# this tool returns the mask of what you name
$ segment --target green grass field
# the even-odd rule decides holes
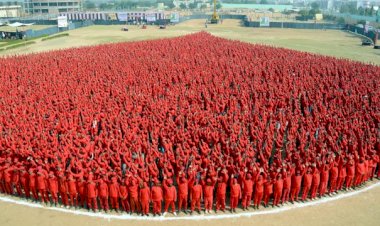
[[[75,30],[69,31],[69,36],[48,40],[42,42],[37,39],[35,44],[15,49],[1,51],[0,55],[7,56],[12,55],[23,54],[82,46],[93,45],[115,42],[133,41],[173,37],[201,31],[206,31],[216,36],[252,43],[257,43],[315,53],[319,54],[351,59],[368,63],[372,63],[380,65],[380,50],[376,50],[371,47],[365,47],[361,46],[361,39],[351,34],[342,31],[330,30],[279,29],[269,28],[249,28],[241,26],[239,20],[224,20],[223,24],[215,25],[209,25],[205,29],[204,20],[192,20],[173,26],[169,26],[164,31],[155,26],[150,26],[145,30],[132,26],[128,26],[129,30],[128,32],[121,31],[122,25],[102,26],[92,26]]]

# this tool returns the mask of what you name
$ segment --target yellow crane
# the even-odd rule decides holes
[[[219,15],[217,14],[216,7],[217,0],[213,0],[213,12],[212,17],[210,22],[212,23],[210,24],[217,24],[219,21]]]

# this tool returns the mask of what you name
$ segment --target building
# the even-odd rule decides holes
[[[63,16],[67,16],[67,17],[69,21],[88,20],[96,21],[99,20],[107,20],[130,21],[128,22],[135,21],[145,21],[152,22],[156,21],[163,20],[165,19],[165,15],[163,11],[129,11],[125,12],[71,12],[63,12],[58,15]]]
[[[0,6],[0,18],[10,18],[19,17],[21,16],[22,8],[20,5],[12,5],[8,6]]]
[[[63,12],[74,12],[81,11],[82,9],[82,0],[25,0],[24,9],[25,7],[25,12],[31,14],[45,14],[49,13],[51,14],[55,14]]]

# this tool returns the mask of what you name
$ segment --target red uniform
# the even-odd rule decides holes
[[[87,204],[89,209],[97,210],[98,206],[97,205],[97,193],[96,184],[92,179],[92,177],[89,177],[87,184]]]
[[[217,188],[216,203],[216,210],[222,209],[220,210],[224,211],[225,210],[226,196],[226,191],[228,179],[228,177],[227,173],[224,173],[218,180]]]
[[[282,198],[282,204],[285,204],[283,203],[288,202],[291,189],[291,187],[292,175],[291,177],[292,173],[290,172],[285,172],[284,175],[285,175],[284,182],[284,186]]]
[[[192,187],[191,196],[191,209],[192,213],[195,209],[196,206],[199,212],[201,210],[200,205],[201,200],[203,195],[203,190],[201,185],[200,184],[196,184]]]
[[[167,212],[169,208],[169,206],[171,207],[173,214],[175,211],[175,203],[177,200],[177,195],[176,188],[173,186],[172,181],[170,178],[169,180],[165,180],[163,184],[164,190],[164,194],[165,206],[164,211]]]
[[[188,200],[188,180],[184,177],[179,178],[181,179],[177,179],[178,189],[178,197],[179,201],[178,204],[178,208],[179,210],[183,209],[185,211],[187,210]]]
[[[269,202],[269,200],[273,192],[273,181],[268,176],[268,178],[264,184],[264,195],[263,200],[264,198],[264,205],[267,206]]]
[[[151,192],[149,188],[145,182],[144,183],[144,187],[142,188],[140,188],[139,195],[141,204],[142,214],[148,215],[149,213],[149,203],[151,199],[150,194],[151,196]]]
[[[161,208],[163,197],[163,191],[161,187],[161,186],[158,185],[158,181],[155,181],[156,185],[153,186],[151,190],[151,198],[153,202],[153,214],[161,214],[161,212],[162,206]]]
[[[124,182],[120,185],[119,190],[119,195],[121,200],[121,204],[124,211],[129,212],[130,210],[130,208],[128,196],[128,189]]]
[[[130,183],[128,187],[128,191],[130,200],[130,204],[131,210],[133,213],[136,212],[140,212],[140,207],[138,197],[138,185],[135,179],[131,179]]]
[[[335,162],[334,161],[333,166],[330,171],[330,186],[329,193],[335,192],[337,187],[337,181],[339,173],[338,166],[339,165]]]
[[[68,194],[67,196],[68,191],[68,187],[66,179],[64,175],[62,174],[60,174],[58,180],[59,187],[59,191],[62,201],[63,205],[68,206]]]
[[[53,172],[50,172],[49,175],[48,180],[49,190],[51,195],[52,201],[56,206],[58,203],[58,181]]]
[[[104,180],[100,179],[98,185],[98,193],[100,201],[100,205],[103,210],[108,211],[109,209],[108,201],[109,193],[109,189],[107,184]]]
[[[352,182],[355,175],[355,164],[354,160],[350,160],[348,164],[347,163],[347,168],[346,173],[347,171],[346,183],[346,187],[347,189],[351,187],[352,186]]]
[[[34,199],[36,200],[38,199],[38,195],[36,185],[36,174],[34,174],[33,170],[29,170],[29,187],[31,192]]]
[[[214,189],[216,181],[211,179],[207,179],[206,183],[203,182],[204,188],[203,194],[204,196],[205,209],[206,211],[210,211],[212,210],[213,202],[213,197]]]
[[[119,210],[119,198],[120,190],[119,185],[116,178],[114,176],[111,181],[112,181],[109,185],[109,195],[111,202],[111,207],[117,211]]]
[[[308,171],[309,172],[305,174],[303,178],[303,185],[302,200],[305,201],[307,199],[312,183],[313,176],[310,168]]]
[[[257,208],[259,208],[259,206],[261,203],[263,197],[264,191],[264,184],[266,181],[263,177],[262,175],[258,174],[255,185],[255,189],[254,206]]]
[[[276,206],[278,205],[282,196],[284,181],[282,178],[282,174],[278,174],[277,177],[277,178],[274,182],[274,196],[273,205]]]
[[[238,204],[239,199],[241,199],[242,195],[241,191],[241,187],[240,184],[237,183],[237,179],[233,179],[230,186],[231,188],[231,198],[230,202],[231,206],[231,210],[235,212],[235,210]]]
[[[68,191],[70,199],[70,205],[73,206],[78,206],[78,202],[77,195],[78,195],[77,190],[77,183],[75,179],[74,179],[72,175],[69,175],[67,185],[68,183]]]
[[[312,184],[311,191],[311,197],[312,199],[316,198],[318,189],[320,184],[320,173],[317,167],[315,167],[313,172]]]
[[[47,188],[46,181],[47,177],[43,171],[39,170],[37,173],[37,184],[38,190],[41,196],[41,201],[43,202],[47,202],[49,201],[49,197],[47,193]]]

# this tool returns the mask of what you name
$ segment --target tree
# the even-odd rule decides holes
[[[101,3],[99,6],[100,9],[103,10],[112,9],[113,7],[113,5],[106,3]]]
[[[189,6],[190,9],[196,9],[197,7],[197,3],[193,2],[194,3],[190,3]]]
[[[181,3],[180,6],[181,9],[187,9],[187,6],[183,3]]]
[[[309,11],[305,9],[303,9],[298,12],[299,14],[300,15],[304,17],[308,16],[309,15]]]
[[[217,2],[216,7],[216,9],[221,9],[222,8],[222,4],[219,2]]]
[[[202,10],[207,8],[207,5],[206,4],[202,4],[200,7],[201,10],[202,8]]]
[[[174,1],[168,1],[167,3],[163,3],[170,9],[176,8],[175,7],[175,6],[173,2]]]
[[[313,2],[312,4],[311,2],[311,8],[317,10],[318,9],[319,11],[320,7],[319,4],[317,2]]]
[[[85,9],[95,9],[96,7],[95,3],[91,1],[85,1],[83,6],[84,6]]]
[[[260,4],[268,4],[268,1],[266,0],[260,0]]]

